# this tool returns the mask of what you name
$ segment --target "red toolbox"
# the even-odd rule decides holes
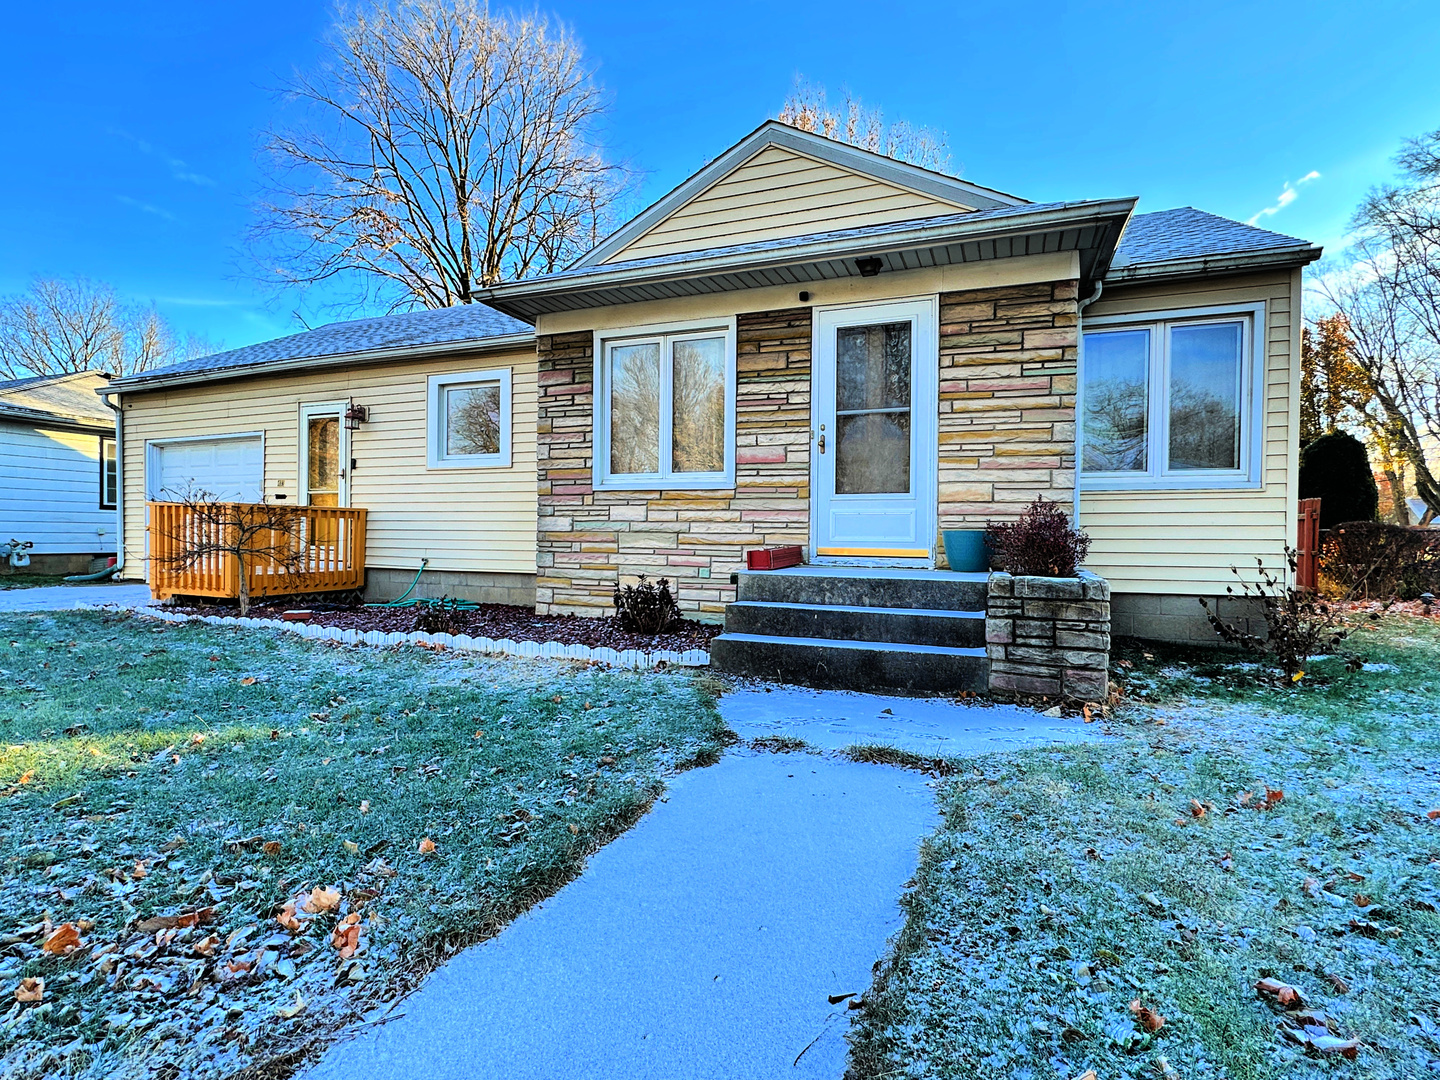
[[[791,545],[751,549],[746,552],[748,570],[773,570],[798,565],[802,562],[802,549],[798,546]]]

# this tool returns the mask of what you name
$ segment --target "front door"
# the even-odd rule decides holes
[[[816,492],[812,542],[816,562],[933,566],[936,504],[938,356],[936,350],[936,309],[932,300],[907,300],[880,304],[816,310],[813,381],[812,477]]]
[[[344,507],[349,505],[349,442],[344,420],[346,403],[302,405],[300,419],[300,456],[301,504],[320,507]]]

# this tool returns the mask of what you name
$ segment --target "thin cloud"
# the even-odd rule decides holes
[[[155,205],[123,195],[117,195],[117,200],[121,203],[139,210],[145,213],[153,215],[172,222],[178,220],[175,215]]]
[[[1259,211],[1248,220],[1248,224],[1255,225],[1264,218],[1273,216],[1295,201],[1299,194],[1299,189],[1311,182],[1321,178],[1321,173],[1313,170],[1293,183],[1285,182],[1276,203]]]
[[[156,158],[165,163],[173,179],[181,182],[210,187],[217,186],[216,181],[194,170],[182,159],[175,157],[162,149],[121,129],[111,128],[109,133],[129,142],[144,154]]]

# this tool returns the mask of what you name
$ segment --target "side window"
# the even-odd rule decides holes
[[[429,378],[428,406],[429,424],[427,461],[430,468],[466,468],[509,467],[511,459],[511,369],[503,369],[435,376]]]
[[[100,440],[99,483],[99,509],[113,509],[117,506],[118,492],[118,459],[115,439],[102,436]]]

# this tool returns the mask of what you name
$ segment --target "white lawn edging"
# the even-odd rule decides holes
[[[709,652],[700,649],[647,651],[636,649],[622,650],[547,642],[519,641],[443,633],[362,631],[307,623],[245,617],[185,614],[148,607],[134,608],[137,615],[174,623],[197,621],[218,625],[285,630],[313,640],[327,640],[345,644],[383,647],[410,644],[484,654],[597,662],[623,668],[648,669],[662,664],[685,667],[704,667],[710,664]]]

